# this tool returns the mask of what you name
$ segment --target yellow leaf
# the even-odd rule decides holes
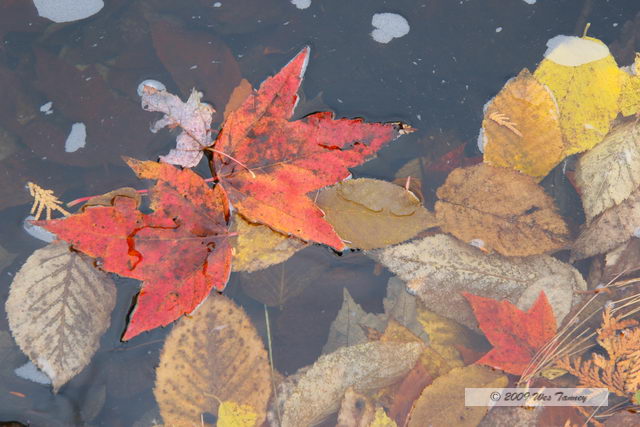
[[[537,81],[525,68],[514,78],[508,81],[496,97],[491,100],[486,109],[482,126],[485,142],[484,161],[490,164],[514,169],[540,180],[550,172],[563,158],[565,149],[559,122],[559,111],[553,96],[546,86]]]
[[[256,425],[258,416],[254,409],[249,405],[244,405],[231,401],[224,401],[219,405],[218,414],[217,427],[252,427]]]
[[[624,79],[623,75],[605,44],[596,38],[586,37],[557,36],[548,41],[544,59],[535,71],[534,76],[542,83],[548,86],[555,96],[560,112],[560,123],[566,146],[565,155],[569,155],[590,149],[602,140],[609,130],[612,121],[619,112],[618,104]]]
[[[375,414],[375,418],[369,426],[370,427],[397,427],[397,424],[391,419],[387,416],[383,408],[377,406]]]

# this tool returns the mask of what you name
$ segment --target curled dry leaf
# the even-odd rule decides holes
[[[364,249],[375,249],[399,243],[411,238],[423,230],[437,225],[435,216],[424,207],[413,193],[400,186],[384,181],[366,178],[343,181],[318,193],[316,203],[325,213],[325,218],[333,227],[338,234],[350,247]]]
[[[347,388],[351,387],[359,393],[380,389],[399,380],[413,367],[422,351],[423,345],[419,343],[370,342],[353,346],[341,348],[332,353],[322,356],[311,366],[301,370],[293,376],[288,378],[282,386],[282,392],[279,397],[281,406],[282,427],[301,427],[315,425],[337,410]]]
[[[421,427],[426,425],[441,426],[452,426],[475,427],[487,413],[489,407],[475,406],[465,406],[465,388],[476,388],[480,387],[495,388],[507,387],[508,378],[488,368],[476,365],[470,365],[465,367],[457,368],[438,378],[430,385],[425,388],[420,397],[415,403],[409,416],[408,427]]]
[[[290,299],[299,295],[328,269],[329,262],[324,256],[326,251],[317,247],[311,247],[301,252],[288,261],[263,270],[250,273],[241,273],[241,282],[243,291],[253,298],[269,306],[276,307],[282,307]]]
[[[525,257],[506,257],[496,254],[486,254],[449,236],[437,235],[373,252],[372,254],[376,259],[407,283],[408,289],[419,297],[428,309],[445,317],[455,320],[469,328],[476,329],[475,317],[460,292],[467,292],[494,299],[507,299],[523,310],[528,309],[538,295],[540,290],[544,290],[553,308],[558,324],[580,299],[573,293],[586,289],[586,284],[579,272],[569,265],[561,262],[552,257],[545,255]]]
[[[526,256],[549,252],[560,249],[568,243],[569,231],[563,219],[558,215],[552,199],[529,177],[512,170],[481,164],[454,170],[443,185],[437,190],[438,201],[435,206],[436,216],[442,224],[441,228],[466,242],[481,238],[487,248],[508,256]]]
[[[618,102],[624,77],[606,46],[600,40],[589,37],[556,36],[547,43],[548,49],[543,60],[534,73],[535,78],[550,88],[556,98],[560,112],[560,124],[567,146],[564,154],[569,155],[591,149],[602,140],[608,132],[612,121],[619,112]],[[587,59],[588,53],[595,54]]]
[[[100,338],[110,324],[110,316],[115,304],[116,291],[113,281],[104,273],[95,268],[90,258],[70,250],[67,244],[57,242],[37,250],[30,256],[14,278],[6,306],[11,331],[21,349],[37,367],[50,377],[55,393],[87,365],[98,347]]]
[[[584,211],[588,223],[601,213],[627,199],[640,184],[640,129],[635,121],[633,120],[615,127],[602,142],[580,157],[577,166],[575,176],[577,185],[580,189]]]
[[[267,268],[273,265],[284,262],[297,252],[308,245],[303,241],[277,232],[264,225],[250,223],[240,216],[236,214],[234,217],[234,232],[239,233],[233,247],[235,251],[233,256],[232,271],[244,271],[250,273]]]
[[[564,157],[564,145],[559,123],[559,111],[553,95],[547,87],[536,80],[526,68],[514,78],[508,81],[495,98],[490,101],[485,111],[482,126],[484,138],[484,161],[490,164],[514,169],[531,176],[538,181],[545,177]],[[496,114],[502,114],[511,121],[507,123],[495,119]]]
[[[640,186],[634,190],[634,191],[627,199],[620,204],[609,208],[593,220],[580,234],[573,245],[571,255],[573,260],[578,260],[590,257],[594,255],[605,253],[628,241],[635,233],[640,223]]]
[[[220,402],[234,402],[239,406],[249,405],[256,415],[256,425],[260,425],[265,417],[267,403],[271,394],[270,369],[263,343],[245,312],[226,297],[212,294],[192,316],[183,318],[172,330],[165,342],[159,363],[154,391],[165,424],[175,426],[201,425],[201,415],[207,413],[217,414]]]

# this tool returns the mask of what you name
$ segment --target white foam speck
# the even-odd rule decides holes
[[[220,2],[215,2],[213,5],[213,7],[218,8],[222,6],[222,3]]]
[[[496,33],[498,33],[502,31],[503,29],[503,27],[497,27],[495,30]]]
[[[30,235],[35,238],[43,241],[49,243],[57,239],[56,235],[48,231],[42,227],[33,224],[32,225],[30,221],[36,218],[30,214],[23,222],[23,227],[26,232]]]
[[[68,136],[65,142],[65,152],[69,153],[77,151],[81,148],[85,147],[86,143],[86,126],[82,123],[74,123]]]
[[[531,5],[535,4],[537,0],[522,0],[526,3],[530,5]]]
[[[371,33],[372,38],[377,42],[385,44],[389,42],[393,39],[402,37],[409,33],[410,27],[408,21],[401,15],[393,13],[375,13],[372,18],[372,25],[375,29]]]
[[[33,0],[39,15],[40,16],[46,18],[58,23],[75,21],[87,18],[99,12],[104,6],[103,0]]]
[[[299,9],[305,9],[311,6],[311,0],[290,0],[293,5],[294,5]]]
[[[580,37],[559,35],[550,39],[547,43],[547,49],[544,55],[545,58],[554,62],[560,65],[569,66],[578,66],[602,59],[610,54],[608,47],[602,43]]]
[[[51,379],[44,373],[37,368],[32,362],[28,362],[20,367],[14,370],[14,373],[19,377],[39,384],[48,385],[52,383]]]
[[[487,141],[488,143],[486,136],[482,127],[481,126],[477,140],[477,146],[480,152],[484,153],[486,147]]]
[[[53,102],[51,101],[49,101],[41,106],[40,107],[40,111],[46,115],[52,114],[53,112],[52,108]]]

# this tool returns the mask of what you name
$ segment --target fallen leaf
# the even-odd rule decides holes
[[[136,201],[136,206],[140,206],[141,202],[141,195],[136,189],[129,187],[123,187],[103,194],[101,195],[95,196],[86,201],[82,206],[81,209],[85,209],[92,206],[113,206],[113,203],[116,197],[127,197],[132,199]]]
[[[144,214],[138,210],[136,200],[126,197],[116,197],[112,206],[92,206],[80,213],[58,220],[36,222],[87,255],[102,259],[101,269],[121,275],[145,281],[122,340],[128,340],[142,332],[171,323],[183,314],[191,313],[208,295],[211,289],[223,290],[230,274],[231,248],[227,238],[227,227],[224,215],[226,208],[226,197],[218,185],[212,190],[203,179],[190,170],[179,170],[168,164],[129,159],[128,163],[140,178],[156,179],[157,183],[149,192],[153,214]]]
[[[640,222],[640,186],[634,190],[634,191],[628,198],[621,203],[608,209],[592,220],[582,231],[572,246],[571,256],[573,260],[578,260],[608,252],[627,241],[634,236]]]
[[[288,378],[282,386],[282,391],[279,396],[282,418],[281,427],[300,427],[314,425],[336,411],[347,389],[352,386],[356,392],[361,393],[378,389],[394,383],[403,377],[415,364],[422,350],[423,345],[416,343],[403,344],[399,343],[370,342],[353,346],[340,348],[334,352],[320,357],[312,366],[304,368],[292,377]]]
[[[435,216],[421,205],[419,200],[414,194],[400,186],[384,181],[367,178],[361,178],[344,181],[319,192],[315,202],[325,213],[325,220],[331,224],[338,235],[352,248],[375,249],[406,241],[423,230],[438,225]]]
[[[419,311],[418,308],[418,302],[417,297],[407,291],[405,283],[396,277],[392,277],[388,280],[387,287],[387,292],[386,296],[383,300],[384,313],[389,319],[394,319],[409,330],[415,335],[426,342],[431,340],[430,334],[426,331],[418,318]]]
[[[526,256],[550,252],[560,249],[568,243],[569,231],[564,221],[557,213],[552,199],[529,177],[508,169],[495,167],[485,164],[478,165],[454,170],[443,185],[437,191],[438,201],[435,206],[436,216],[441,223],[441,228],[466,242],[476,239],[482,240],[486,247],[508,256]]]
[[[305,48],[277,74],[263,82],[258,91],[251,94],[238,109],[229,115],[214,144],[215,149],[226,154],[214,153],[215,169],[233,205],[241,215],[251,222],[264,224],[279,232],[294,235],[304,240],[326,244],[338,250],[344,249],[345,245],[307,194],[350,176],[348,168],[359,165],[374,154],[385,144],[411,129],[398,123],[383,124],[365,123],[360,119],[334,119],[330,112],[315,113],[297,121],[290,121],[309,55],[309,48]]]
[[[378,406],[375,411],[374,418],[372,422],[368,427],[397,427],[397,424],[387,415],[382,407]]]
[[[545,177],[564,157],[565,149],[559,123],[559,111],[553,95],[547,87],[536,80],[526,68],[514,78],[508,81],[497,95],[488,104],[485,110],[482,126],[484,138],[484,161],[489,164],[514,169],[531,176],[538,182]]]
[[[407,375],[404,379],[398,386],[393,397],[392,403],[389,407],[389,415],[398,425],[403,426],[406,424],[406,420],[411,410],[414,401],[418,399],[424,388],[433,382],[434,378],[427,371],[422,363],[418,363]]]
[[[524,426],[551,425],[549,424],[540,424],[538,421],[543,406],[529,407],[511,407],[501,406],[499,407],[493,407],[477,426],[480,427],[511,426]]]
[[[640,78],[637,73],[640,69],[640,56],[636,51],[634,62],[630,66],[622,68],[622,80],[623,80],[619,102],[620,112],[625,116],[636,114],[640,111]]]
[[[375,408],[373,402],[366,396],[358,393],[354,391],[353,387],[349,387],[346,391],[340,405],[336,427],[368,427],[373,422],[375,414]]]
[[[582,197],[582,202],[587,222],[591,222],[596,216],[610,208],[619,204],[626,200],[640,184],[640,133],[636,122],[632,120],[619,126],[614,127],[604,140],[592,149],[581,156],[577,164],[575,178]]]
[[[250,82],[246,79],[242,79],[238,85],[233,90],[225,107],[223,117],[224,115],[224,120],[234,111],[240,107],[248,96],[253,92],[253,88]]]
[[[203,155],[203,150],[213,144],[210,132],[212,117],[215,110],[209,105],[200,101],[203,94],[193,89],[186,103],[181,101],[179,97],[164,90],[160,90],[148,85],[143,87],[141,99],[142,108],[147,111],[164,113],[163,117],[152,125],[150,129],[153,134],[165,127],[172,128],[181,127],[181,132],[176,138],[177,143],[175,149],[171,149],[168,154],[160,157],[163,162],[190,168],[197,166]]]
[[[259,425],[265,420],[267,404],[271,393],[271,372],[263,342],[245,312],[229,299],[221,295],[212,295],[192,316],[182,318],[173,329],[165,341],[156,373],[154,392],[165,425],[178,426],[201,425],[201,415],[207,413],[215,414],[227,410],[220,402],[233,402],[241,408],[251,407],[255,416],[255,425]]]
[[[416,294],[429,310],[456,321],[472,329],[476,329],[475,317],[460,292],[467,292],[495,299],[507,299],[522,309],[528,309],[532,302],[531,293],[536,299],[540,290],[544,290],[554,310],[555,316],[559,324],[580,299],[574,292],[586,290],[586,285],[579,272],[569,265],[561,262],[547,255],[524,257],[506,257],[496,254],[486,254],[447,235],[436,235],[370,253],[374,258],[406,282],[408,290]],[[529,288],[533,290],[525,293]]]
[[[11,331],[18,345],[31,361],[51,379],[55,393],[87,365],[98,348],[100,338],[109,326],[111,313],[115,305],[116,295],[115,283],[105,274],[95,269],[92,261],[83,255],[69,250],[69,245],[58,242],[37,250],[28,258],[14,278],[6,304],[6,309]]]
[[[407,423],[408,427],[421,427],[426,425],[441,426],[448,426],[475,427],[487,413],[490,407],[474,406],[465,406],[465,388],[499,388],[506,387],[508,383],[507,377],[488,368],[476,365],[471,365],[465,367],[457,368],[438,378],[430,385],[425,388],[420,397],[414,404]]]
[[[234,254],[233,258],[232,271],[243,271],[249,273],[265,269],[273,265],[279,264],[284,262],[299,251],[308,245],[303,241],[274,231],[268,227],[260,224],[251,224],[238,214],[234,215],[233,227],[231,231],[237,233],[238,237],[234,241]]]
[[[216,427],[253,427],[257,425],[257,420],[258,416],[250,405],[241,405],[231,401],[225,401],[220,403],[218,409],[218,417]]]
[[[331,353],[339,348],[364,343],[368,341],[367,335],[364,331],[368,328],[380,331],[384,330],[386,321],[383,316],[365,312],[360,305],[355,302],[346,287],[344,288],[343,301],[341,308],[336,316],[329,329],[329,334],[325,345],[322,350],[322,354]]]
[[[241,273],[240,278],[243,291],[254,299],[272,307],[283,307],[290,299],[299,295],[309,286],[320,278],[328,270],[329,264],[328,260],[324,257],[324,250],[318,247],[312,248],[299,252],[296,256],[285,262],[262,270],[250,273]]]
[[[604,270],[600,282],[607,283],[621,277],[634,273],[640,269],[640,239],[633,237],[627,242],[607,254],[605,258]]]
[[[596,38],[586,37],[556,36],[547,42],[548,47],[545,56],[534,73],[535,78],[550,88],[556,98],[560,113],[560,125],[566,145],[565,154],[570,155],[591,149],[603,139],[608,132],[612,121],[619,112],[619,100],[623,79],[622,74],[605,44]]]
[[[480,328],[493,346],[492,350],[475,363],[489,366],[516,375],[522,375],[529,365],[535,354],[556,335],[556,320],[544,292],[540,292],[538,299],[528,311],[524,312],[507,300],[499,301],[489,298],[480,297],[469,293],[464,294],[472,307]]]

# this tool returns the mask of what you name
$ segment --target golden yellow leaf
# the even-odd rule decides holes
[[[619,103],[620,112],[625,116],[636,114],[640,111],[640,77],[639,73],[640,69],[640,54],[636,53],[634,64],[628,67],[623,67],[622,72],[622,77],[623,81]]]
[[[485,387],[490,388],[506,387],[508,383],[508,378],[489,368],[477,365],[471,365],[461,368],[457,368],[438,378],[430,385],[424,389],[419,399],[415,402],[409,417],[408,427],[422,427],[427,425],[438,426],[450,426],[475,427],[487,413],[488,407],[476,406],[465,406],[465,388]]]
[[[325,213],[325,218],[334,228],[338,234],[350,247],[368,250],[387,246],[408,240],[424,229],[437,225],[434,215],[422,206],[418,198],[411,192],[400,186],[384,181],[366,178],[361,178],[342,182],[321,191],[315,202]]]
[[[218,408],[218,418],[216,427],[252,427],[256,425],[258,416],[255,411],[254,408],[249,405],[244,405],[231,401],[222,401]]]
[[[54,195],[53,190],[47,190],[32,182],[28,182],[27,184],[30,194],[34,199],[30,213],[35,216],[35,220],[39,219],[43,212],[46,212],[46,219],[51,220],[51,214],[53,211],[57,211],[66,216],[71,214],[60,206],[62,202]]]
[[[191,316],[181,318],[166,339],[156,373],[154,392],[165,425],[178,426],[201,426],[201,416],[205,413],[217,413],[220,402],[231,401],[237,404],[250,406],[257,415],[256,425],[260,425],[265,418],[267,403],[271,394],[271,371],[263,343],[251,321],[244,311],[228,298],[217,294],[212,294]]]
[[[234,254],[232,266],[232,271],[241,271],[252,272],[264,269],[270,266],[284,262],[298,251],[306,246],[306,243],[298,239],[279,233],[264,225],[250,223],[240,216],[236,214],[234,218],[234,227],[232,231],[239,233],[234,245]]]
[[[389,418],[382,407],[377,407],[375,412],[375,416],[373,422],[368,427],[397,427],[396,422]]]
[[[619,112],[619,100],[623,83],[623,76],[605,44],[596,38],[586,37],[555,36],[547,44],[548,48],[544,59],[534,73],[535,78],[550,88],[556,99],[560,112],[560,125],[566,145],[565,155],[570,155],[590,149],[600,142],[608,132],[612,121]]]
[[[550,252],[563,248],[568,243],[569,231],[563,219],[557,212],[553,201],[532,178],[515,171],[482,163],[471,167],[455,169],[448,177],[446,181],[437,191],[438,200],[435,206],[436,216],[441,223],[441,228],[465,242],[470,242],[480,240],[485,247],[507,256],[525,256]]]
[[[514,78],[508,81],[496,97],[491,100],[486,109],[482,127],[485,140],[484,149],[484,161],[490,164],[514,169],[540,180],[563,159],[565,149],[559,123],[559,112],[554,98],[549,89],[534,78],[526,68]]]

